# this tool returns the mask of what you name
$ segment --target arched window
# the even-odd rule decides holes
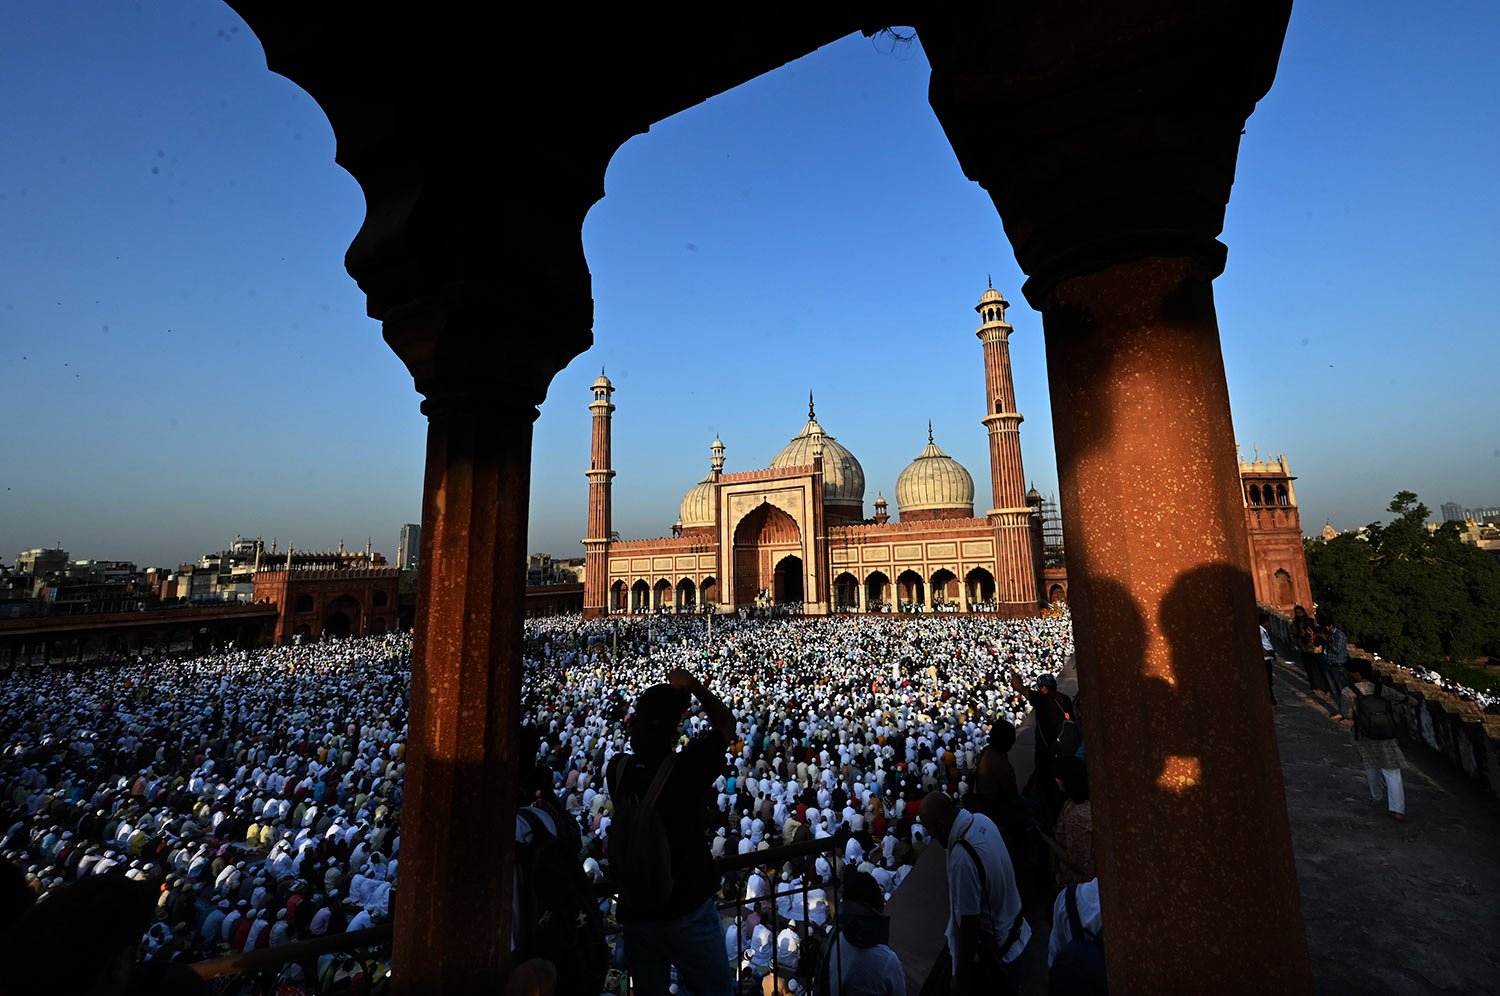
[[[1276,501],[1278,505],[1286,506],[1289,505],[1289,497],[1287,489],[1285,485],[1277,485],[1276,490]]]
[[[1260,487],[1252,483],[1249,488],[1249,500],[1251,505],[1257,506],[1262,504]]]

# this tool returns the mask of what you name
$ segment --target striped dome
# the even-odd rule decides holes
[[[929,444],[899,476],[896,488],[898,511],[902,514],[915,511],[961,509],[971,514],[975,492],[972,476],[960,463],[942,451],[929,437]]]
[[[814,461],[814,450],[820,443],[822,451],[824,483],[824,504],[849,510],[858,515],[862,514],[865,480],[862,467],[852,453],[825,431],[813,416],[797,436],[777,454],[770,464],[770,470],[811,465]]]

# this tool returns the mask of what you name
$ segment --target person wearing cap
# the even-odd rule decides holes
[[[721,768],[723,754],[735,731],[735,718],[722,701],[685,669],[675,668],[669,673],[667,683],[650,686],[639,694],[630,723],[632,752],[612,760],[606,776],[611,797],[646,794],[664,765],[671,763],[655,803],[668,835],[673,881],[672,891],[660,908],[647,911],[632,910],[628,897],[622,896],[619,905],[627,962],[639,991],[648,996],[666,996],[672,966],[676,966],[680,982],[696,996],[729,996],[732,982],[727,963],[719,957],[720,920],[713,900],[718,884],[708,845],[705,798]],[[680,752],[675,750],[690,697],[696,698],[709,718],[710,730],[690,741]]]
[[[1012,674],[1010,680],[1012,689],[1025,696],[1032,708],[1034,748],[1034,770],[1024,790],[1025,795],[1044,802],[1049,818],[1060,804],[1054,782],[1053,768],[1054,750],[1065,721],[1071,717],[1073,705],[1070,697],[1058,691],[1056,677],[1048,673],[1038,677],[1035,689],[1028,689],[1018,675]]]

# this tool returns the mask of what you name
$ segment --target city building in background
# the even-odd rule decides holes
[[[420,550],[421,525],[413,523],[407,523],[401,527],[398,546],[397,565],[404,570],[417,570]]]

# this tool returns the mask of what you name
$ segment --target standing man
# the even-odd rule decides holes
[[[682,987],[697,996],[728,996],[733,986],[714,898],[719,884],[709,851],[706,817],[709,797],[736,727],[731,711],[697,679],[681,668],[671,670],[667,683],[650,686],[639,694],[629,725],[633,754],[622,754],[610,762],[606,780],[619,817],[628,804],[652,806],[659,815],[670,854],[671,890],[658,905],[635,901],[622,890],[618,912],[624,928],[625,956],[637,993],[647,996],[667,996],[672,966],[676,966]],[[696,698],[709,718],[711,729],[676,751],[690,698]],[[630,858],[611,852],[611,864],[628,862]],[[618,878],[621,868],[611,869]]]
[[[959,809],[953,798],[941,792],[932,792],[922,800],[920,811],[922,824],[946,850],[949,903],[947,937],[954,996],[971,996],[978,993],[1005,994],[1018,992],[1014,969],[1032,935],[1022,913],[1022,906],[1009,856],[996,825],[986,816]]]
[[[1347,668],[1349,658],[1347,636],[1331,618],[1325,608],[1318,611],[1318,622],[1322,630],[1319,641],[1323,648],[1323,666],[1333,701],[1333,720],[1343,720],[1343,691],[1350,685]]]
[[[1034,769],[1023,793],[1042,803],[1049,823],[1055,817],[1060,801],[1054,782],[1053,764],[1057,742],[1064,723],[1070,718],[1073,706],[1071,698],[1057,691],[1057,678],[1047,673],[1038,677],[1036,689],[1028,689],[1017,674],[1011,673],[1010,680],[1012,689],[1024,695],[1031,705],[1033,712]]]
[[[1272,640],[1267,627],[1270,617],[1268,613],[1262,611],[1259,615],[1259,633],[1268,687],[1272,706],[1278,705],[1274,692],[1273,671],[1275,656]]]

